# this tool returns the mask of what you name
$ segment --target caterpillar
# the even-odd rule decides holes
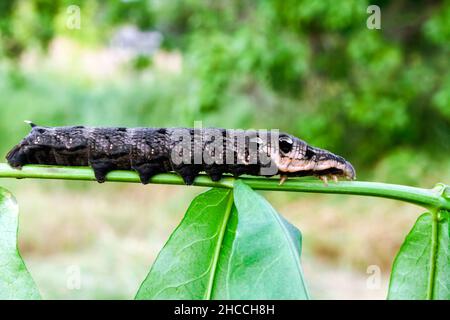
[[[101,183],[105,181],[107,174],[113,170],[136,170],[142,183],[147,184],[154,175],[167,172],[177,172],[188,186],[192,184],[199,173],[204,172],[214,181],[219,181],[223,174],[231,174],[236,177],[244,174],[269,177],[280,174],[280,185],[289,177],[316,176],[327,183],[328,178],[333,178],[336,182],[339,177],[355,180],[355,170],[347,160],[326,150],[311,146],[299,138],[277,130],[243,130],[208,128],[96,128],[80,126],[54,127],[44,127],[28,122],[31,126],[31,132],[7,154],[6,158],[11,167],[19,169],[24,165],[33,164],[72,166],[91,166],[94,171],[96,180]]]

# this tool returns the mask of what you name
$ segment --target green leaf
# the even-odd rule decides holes
[[[398,253],[393,265],[388,295],[388,299],[450,299],[450,281],[449,218],[450,214],[446,211],[441,211],[434,216],[429,213],[425,213],[418,218],[413,228],[407,236]]]
[[[0,299],[40,299],[40,294],[23,261],[18,250],[17,245],[18,217],[18,206],[12,194],[3,188],[0,188]]]
[[[135,299],[304,299],[308,297],[300,264],[301,236],[299,231],[287,222],[271,207],[269,203],[243,183],[237,180],[234,192],[226,189],[212,189],[196,197],[191,204],[184,218],[161,251],[147,277],[142,284]],[[237,200],[233,206],[233,198]]]
[[[234,186],[235,209],[233,211],[231,226],[237,225],[227,232],[224,242],[225,251],[219,260],[218,275],[218,280],[214,288],[213,296],[218,299],[309,299],[300,262],[301,246],[302,239],[300,231],[286,221],[283,217],[279,215],[267,201],[239,179]]]
[[[136,299],[211,299],[211,293],[215,278],[215,271],[218,259],[222,252],[221,246],[231,212],[232,202],[232,191],[228,189],[212,189],[199,195],[193,200],[182,221],[159,254],[151,270],[138,291]]]

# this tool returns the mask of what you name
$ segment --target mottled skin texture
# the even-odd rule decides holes
[[[98,182],[104,182],[108,172],[118,169],[125,170],[132,169],[137,171],[142,182],[146,184],[154,174],[172,171],[177,172],[184,180],[186,184],[192,184],[199,172],[204,171],[215,181],[219,181],[225,172],[236,176],[244,174],[270,176],[280,173],[283,182],[289,176],[318,176],[326,181],[326,177],[355,179],[355,172],[351,164],[343,158],[328,151],[310,146],[304,141],[285,133],[274,136],[270,133],[259,133],[249,137],[243,133],[237,133],[237,137],[231,137],[231,130],[219,129],[153,128],[89,128],[81,126],[69,127],[43,127],[32,124],[32,130],[23,140],[8,153],[7,160],[12,167],[20,169],[25,164],[36,164],[74,166],[92,166]],[[215,156],[216,162],[196,161],[195,151]],[[253,146],[259,155],[266,155],[271,162],[264,161],[257,156],[252,163],[250,155]],[[189,147],[183,151],[179,137],[187,134]],[[180,163],[174,160],[173,156],[174,152],[180,156],[184,155],[191,161]],[[270,164],[274,165],[275,172],[263,172],[261,168],[267,168]],[[219,143],[220,149],[213,147],[215,139],[223,138],[223,144]],[[201,140],[195,139],[201,136]]]

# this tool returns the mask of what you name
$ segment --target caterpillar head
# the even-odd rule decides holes
[[[326,150],[310,146],[304,141],[286,133],[280,133],[278,140],[278,150],[273,153],[273,159],[277,165],[279,174],[285,176],[303,176],[310,175],[344,177],[351,180],[356,178],[355,170],[351,164],[342,157],[334,154]]]

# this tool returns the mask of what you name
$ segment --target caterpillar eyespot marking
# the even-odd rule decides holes
[[[43,127],[27,121],[31,127],[30,133],[7,154],[6,158],[11,167],[18,168],[28,164],[35,164],[69,166],[92,166],[97,182],[104,182],[108,173],[113,170],[136,170],[142,183],[147,184],[155,174],[169,172],[176,172],[181,176],[186,184],[192,184],[199,172],[205,172],[214,181],[219,181],[223,174],[266,176],[280,175],[282,184],[288,177],[316,176],[327,182],[327,176],[335,181],[339,177],[355,180],[355,171],[352,165],[342,157],[325,150],[311,146],[304,141],[294,136],[274,130],[242,130],[211,128],[200,129],[184,128],[93,128],[81,126],[55,127]]]

